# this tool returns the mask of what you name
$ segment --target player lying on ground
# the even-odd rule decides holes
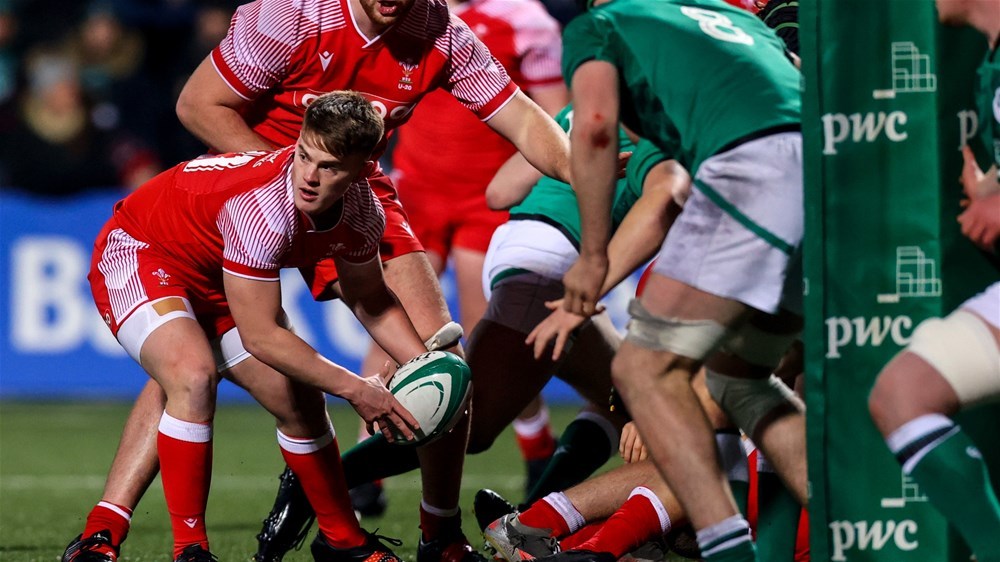
[[[353,92],[335,92],[317,98],[307,111],[297,145],[271,152],[231,153],[184,162],[152,179],[115,206],[115,212],[97,238],[89,277],[97,308],[122,346],[163,389],[167,397],[155,442],[174,539],[173,559],[185,562],[212,561],[204,518],[210,482],[216,387],[223,375],[244,388],[276,417],[278,441],[285,460],[302,481],[305,492],[318,515],[320,530],[312,547],[314,559],[331,561],[376,555],[395,560],[390,550],[359,527],[347,496],[336,439],[326,409],[324,392],[346,398],[368,424],[377,423],[388,439],[395,430],[410,438],[417,423],[376,377],[361,378],[325,359],[287,328],[282,311],[279,272],[283,267],[310,267],[331,256],[341,271],[345,301],[368,331],[401,363],[425,351],[400,304],[383,283],[377,245],[384,226],[384,214],[365,177],[374,164],[369,158],[383,135],[383,120],[365,98]],[[111,537],[100,533],[86,538],[67,557],[72,560],[94,559],[90,554],[118,554]]]
[[[489,490],[481,490],[476,497],[476,514],[506,512],[483,527],[484,537],[500,556],[511,562],[540,557],[553,562],[588,561],[612,562],[623,557],[661,559],[665,549],[692,558],[698,558],[699,551],[691,536],[684,511],[649,459],[633,423],[628,423],[623,430],[619,453],[628,464],[588,480],[561,493],[553,493],[519,512]],[[800,562],[809,560],[807,524],[804,511],[768,468],[764,457],[735,431],[708,394],[702,373],[693,380],[693,387],[716,431],[716,441],[722,464],[742,510],[755,525],[759,546],[770,562]],[[787,366],[788,372],[800,370],[800,364]],[[785,363],[795,363],[795,353],[791,353]]]

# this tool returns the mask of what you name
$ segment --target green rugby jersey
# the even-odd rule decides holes
[[[519,204],[510,209],[510,220],[536,220],[547,223],[561,231],[574,246],[579,248],[581,226],[576,194],[569,184],[544,176],[534,186],[527,197]],[[636,145],[632,143],[623,130],[619,128],[620,151],[632,151],[633,155],[627,164],[625,177],[617,181],[612,208],[612,229],[616,229],[624,217],[641,195],[643,183],[650,169],[658,163],[668,158],[658,147],[643,139]],[[554,116],[557,123],[568,133],[572,120],[571,104]]]
[[[980,136],[994,163],[1000,166],[1000,48],[989,51],[985,59],[978,69],[978,87],[976,91],[976,98],[979,117]]]
[[[719,0],[613,0],[573,19],[563,33],[563,74],[568,83],[579,66],[591,60],[607,61],[619,69],[622,123],[665,149],[676,144],[681,147],[675,158],[694,175],[701,162],[719,152],[767,132],[793,129],[800,124],[800,74],[787,57],[782,41],[754,15]]]

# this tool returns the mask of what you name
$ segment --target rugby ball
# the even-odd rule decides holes
[[[470,393],[471,375],[468,365],[457,355],[442,351],[433,351],[417,356],[398,368],[388,384],[388,388],[402,405],[415,417],[420,426],[415,439],[407,440],[400,435],[396,435],[395,443],[414,445],[422,445],[431,442],[450,430],[457,422],[466,408]]]

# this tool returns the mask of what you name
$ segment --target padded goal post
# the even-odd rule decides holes
[[[959,232],[961,145],[967,142],[984,155],[977,137],[973,88],[987,42],[976,30],[941,27],[932,0],[814,0],[802,3],[800,17],[804,82],[803,107],[807,231],[804,246],[806,285],[806,386],[813,561],[968,561],[968,551],[912,481],[905,477],[867,415],[867,395],[880,369],[907,343],[915,328],[923,319],[943,315],[999,277],[996,268]],[[960,418],[996,470],[1000,445],[995,436],[1000,414],[995,408],[991,412],[973,411]]]

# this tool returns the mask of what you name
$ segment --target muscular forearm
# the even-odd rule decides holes
[[[611,226],[610,210],[612,205],[613,187],[615,180],[615,161],[617,153],[617,134],[600,125],[592,126],[585,125],[573,128],[572,175],[577,179],[572,186],[577,193],[581,222],[581,244],[580,253],[582,257],[606,254]]]
[[[424,346],[404,310],[397,300],[389,293],[391,304],[380,306],[374,311],[371,305],[366,306],[358,303],[352,307],[356,316],[374,340],[398,364],[402,364],[427,350]]]
[[[518,92],[512,100],[492,117],[487,123],[491,128],[514,144],[528,162],[543,174],[568,183],[570,175],[569,170],[569,140],[565,132],[557,126],[556,122],[522,92]]]
[[[570,184],[571,173],[569,162],[570,147],[569,140],[565,132],[550,118],[539,110],[541,117],[537,116],[533,119],[535,123],[527,130],[521,142],[515,144],[531,165],[545,175]]]
[[[235,110],[228,107],[215,105],[197,108],[183,107],[178,103],[177,112],[178,116],[184,126],[211,149],[217,152],[239,152],[257,150],[268,151],[278,147],[272,146],[249,128],[241,115]]]
[[[621,223],[608,245],[609,266],[607,276],[601,290],[602,297],[606,294],[640,266],[651,258],[660,246],[674,217],[679,209],[673,206],[668,196],[644,201],[640,199]]]
[[[525,199],[535,184],[543,175],[528,163],[520,153],[516,153],[498,169],[486,190],[486,201],[490,209],[497,210],[506,210],[518,204]]]
[[[276,326],[272,329],[258,333],[240,331],[244,346],[254,357],[288,377],[303,383],[317,387],[330,394],[350,399],[358,389],[359,379],[354,373],[324,358],[304,341],[289,330]]]

